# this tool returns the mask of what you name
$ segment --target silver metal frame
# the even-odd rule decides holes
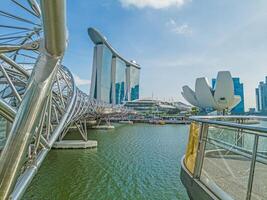
[[[61,63],[68,41],[67,34],[65,0],[40,0],[40,7],[36,0],[30,0],[23,2],[15,0],[9,0],[16,6],[28,13],[32,18],[28,19],[22,16],[17,16],[12,13],[0,10],[0,16],[10,21],[10,24],[0,24],[1,31],[9,30],[0,35],[0,115],[12,123],[12,129],[8,134],[6,143],[1,153],[0,162],[0,199],[20,199],[55,142],[63,140],[71,126],[75,125],[85,142],[88,134],[86,125],[88,120],[108,121],[112,117],[124,116],[131,112],[131,111],[119,106],[111,105],[104,102],[96,101],[76,87],[74,79],[70,71],[64,66]],[[14,26],[11,22],[15,22]]]

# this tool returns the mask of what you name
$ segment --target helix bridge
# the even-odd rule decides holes
[[[120,106],[111,105],[94,99],[80,90],[76,85],[72,74],[67,67],[62,65],[65,50],[68,42],[66,22],[66,4],[65,0],[6,0],[5,4],[0,10],[0,115],[7,122],[6,134],[6,139],[1,151],[0,164],[0,199],[20,199],[34,176],[37,172],[47,154],[53,146],[56,141],[62,141],[68,133],[70,127],[76,127],[78,132],[84,141],[87,141],[87,121],[108,121],[112,117],[123,117],[128,115],[130,111]]]

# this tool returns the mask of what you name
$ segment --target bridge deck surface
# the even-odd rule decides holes
[[[212,157],[210,156],[204,159],[201,180],[211,187],[215,187],[219,186],[223,191],[227,193],[235,199],[245,199],[247,191],[251,160],[242,157],[232,156],[222,158],[217,156]],[[256,163],[254,177],[253,187],[252,192],[252,199],[263,199],[267,197],[267,165],[257,162]]]

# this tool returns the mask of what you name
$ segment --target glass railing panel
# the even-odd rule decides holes
[[[237,146],[244,149],[244,150],[253,148],[254,136],[253,134],[246,134],[244,137],[243,130],[239,129],[235,129],[228,127],[222,127],[214,126],[210,126],[209,129],[209,138],[211,138],[215,140],[220,141],[223,143],[225,143],[228,145],[232,145]]]
[[[251,163],[252,152],[254,140],[254,136],[248,133],[238,129],[215,126],[209,126],[207,137],[203,139],[207,142],[206,143],[204,156],[200,179],[203,183],[221,199],[233,199],[242,200],[246,199],[248,182]]]
[[[235,130],[235,134],[232,134],[232,129],[228,130],[227,128],[217,128],[214,126],[209,126],[209,138],[210,138],[226,142],[230,144],[235,144],[235,140],[237,135],[237,131],[239,130]]]
[[[267,127],[267,119],[261,119],[257,121],[259,121],[259,122],[258,126],[261,127]]]
[[[259,137],[259,142],[256,160],[254,174],[253,185],[252,190],[251,199],[256,200],[258,200],[267,199],[267,138],[265,137]]]
[[[189,140],[187,144],[187,146],[184,163],[186,167],[191,173],[193,176],[195,165],[196,159],[198,147],[199,139],[199,131],[200,127],[199,123],[196,122],[192,122],[190,126]]]

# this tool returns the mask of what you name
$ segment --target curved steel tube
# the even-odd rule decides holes
[[[11,50],[0,54],[0,60],[4,61],[0,71],[2,75],[0,78],[0,83],[3,87],[0,91],[0,115],[9,121],[13,122],[13,126],[8,137],[0,158],[0,199],[20,199],[30,183],[48,152],[56,140],[62,140],[66,134],[70,126],[76,125],[85,142],[87,139],[86,120],[99,120],[113,116],[125,115],[127,111],[92,99],[86,94],[77,88],[73,77],[71,73],[68,69],[61,65],[61,59],[64,53],[66,47],[67,39],[65,16],[65,0],[41,0],[41,11],[35,0],[28,0],[29,3],[33,10],[35,16],[42,16],[43,24],[43,32],[41,26],[34,27],[32,32],[23,39],[22,43],[16,44],[18,48],[13,49],[8,46],[1,46],[0,49]],[[39,55],[38,59],[34,61],[35,65],[31,74],[16,58],[20,53],[21,49],[29,51],[33,51]],[[32,36],[37,39],[32,41],[39,47],[33,46],[31,49]],[[10,54],[7,53],[11,51],[13,55],[9,58]],[[42,32],[44,36],[42,40]]]
[[[54,131],[53,135],[48,142],[48,148],[44,148],[39,154],[37,159],[36,164],[28,168],[24,173],[24,175],[19,181],[16,185],[14,190],[11,195],[10,194],[11,199],[20,199],[26,190],[34,176],[37,172],[42,163],[42,162],[57,139],[65,127],[66,122],[67,122],[71,115],[70,114],[73,109],[74,111],[73,107],[75,106],[76,94],[76,90],[77,90],[75,85],[74,83],[72,88],[74,92],[73,93],[69,106],[66,112],[62,118],[59,125],[57,127]],[[69,70],[66,67],[65,70]],[[70,72],[69,72],[71,76],[72,76]]]
[[[42,13],[43,23],[45,42],[45,47],[47,51],[50,55],[58,57],[63,55],[65,51],[66,45],[66,37],[67,33],[66,28],[65,4],[65,0],[42,0],[41,3]]]
[[[55,75],[66,46],[65,7],[65,0],[41,0],[41,8],[44,15],[43,19],[45,38],[45,50],[42,51],[29,80],[29,85],[20,106],[7,141],[0,158],[0,199],[8,199],[10,194],[14,188],[18,176],[28,151],[28,147],[38,126],[45,105],[47,101]]]
[[[0,100],[0,115],[7,119],[8,121],[13,122],[14,119],[16,115],[16,110],[13,108],[8,104],[1,99]]]

